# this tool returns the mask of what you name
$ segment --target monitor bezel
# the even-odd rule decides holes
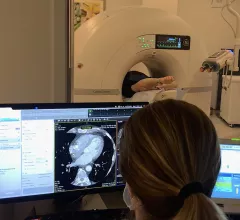
[[[0,104],[0,108],[10,108],[14,110],[18,110],[47,109],[65,109],[88,108],[109,108],[124,107],[145,106],[149,104],[148,102],[106,102],[102,103],[27,103],[23,104],[19,103],[20,104]],[[32,201],[52,199],[56,200],[58,199],[75,198],[83,196],[89,194],[106,193],[111,192],[121,191],[125,188],[125,184],[122,185],[109,187],[82,189],[71,191],[55,193],[39,195],[26,196],[9,198],[0,198],[0,204],[18,203]]]
[[[99,102],[95,103],[91,102],[92,103],[16,103],[0,104],[0,108],[11,108],[14,110],[21,110],[21,109],[25,110],[29,109],[29,110],[38,108],[39,109],[69,109],[74,108],[72,109],[81,108],[107,108],[118,107],[139,106],[137,105],[141,106],[141,105],[145,106],[149,104],[148,102],[101,102],[103,103]]]

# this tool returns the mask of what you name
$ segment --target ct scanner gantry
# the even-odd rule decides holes
[[[121,90],[123,81],[126,74],[133,66],[141,62],[145,64],[153,77],[160,77],[169,75],[174,76],[178,84],[176,99],[182,99],[196,105],[209,114],[210,108],[212,86],[211,73],[199,72],[203,62],[208,56],[206,49],[201,40],[194,32],[188,24],[179,17],[167,13],[160,9],[140,7],[129,7],[111,11],[106,11],[91,19],[80,27],[75,33],[75,37],[74,68],[72,95],[72,102],[122,102]]]

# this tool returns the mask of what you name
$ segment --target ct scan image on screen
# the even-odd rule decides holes
[[[116,121],[110,121],[82,122],[72,120],[68,121],[59,120],[55,122],[55,191],[60,192],[85,188],[116,186],[116,171],[115,167],[116,161],[116,140],[117,128]]]

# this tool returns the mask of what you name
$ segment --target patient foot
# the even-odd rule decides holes
[[[149,90],[162,89],[168,85],[172,84],[174,81],[174,77],[170,76],[166,76],[168,77],[160,78],[148,78],[141,80],[135,84],[131,87],[134,92],[149,91]]]
[[[159,85],[158,84],[157,89],[161,90],[162,89],[166,90],[164,91],[170,90],[178,88],[176,87],[178,86],[176,81],[173,81],[173,82],[169,84],[165,84]]]
[[[172,76],[168,76],[166,77],[157,79],[159,80],[159,83],[157,84],[172,84],[170,83],[174,82],[174,77]]]

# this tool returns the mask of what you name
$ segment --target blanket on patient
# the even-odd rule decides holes
[[[147,91],[139,92],[135,93],[132,98],[124,99],[125,102],[146,102],[153,103],[151,102],[167,99],[176,99],[177,90],[171,90],[167,91],[163,90],[149,90],[151,91]]]

